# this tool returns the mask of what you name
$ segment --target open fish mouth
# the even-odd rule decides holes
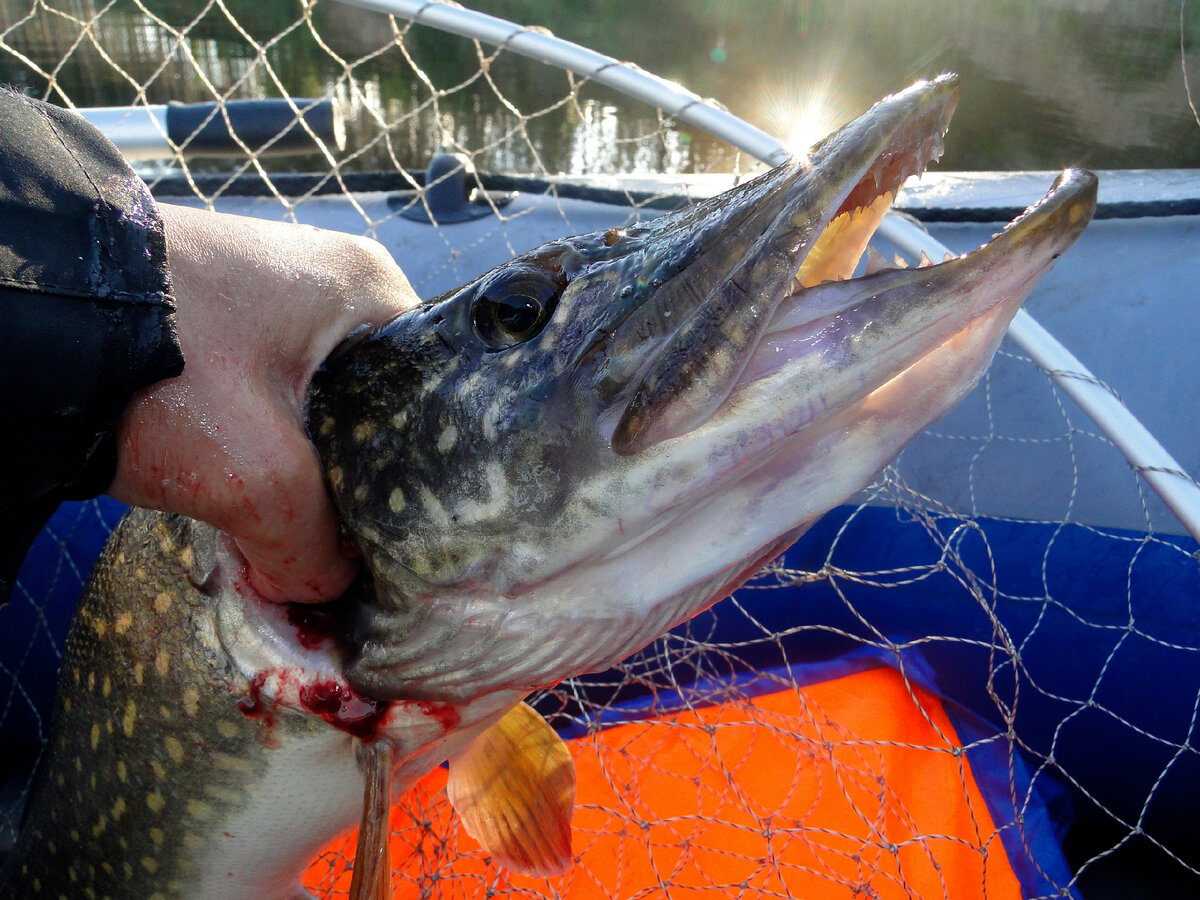
[[[368,696],[462,700],[498,689],[528,690],[609,666],[727,594],[795,540],[817,517],[862,490],[919,430],[946,413],[982,376],[1011,319],[1038,279],[1082,232],[1095,208],[1096,178],[1088,172],[1065,171],[1047,195],[990,242],[964,257],[890,268],[865,248],[903,183],[937,157],[958,97],[957,77],[945,75],[886,98],[799,158],[696,206],[626,228],[568,238],[539,247],[341,347],[314,378],[308,421],[342,515],[359,542],[375,584],[347,627],[349,683]]]
[[[995,271],[994,260],[1015,250],[1056,209],[1077,199],[1075,217],[1059,235],[1068,245],[1090,217],[1089,200],[1094,200],[1095,180],[1089,173],[1066,172],[1045,197],[1009,226],[1001,246],[936,263],[923,256],[916,268],[951,268],[910,275],[879,274],[910,267],[901,259],[889,264],[868,243],[907,179],[919,175],[943,153],[943,140],[959,96],[957,76],[944,75],[891,96],[814,148],[811,154],[780,166],[763,178],[725,196],[725,231],[682,276],[685,294],[693,292],[694,268],[700,265],[721,275],[681,328],[674,329],[653,361],[643,361],[639,384],[611,433],[616,452],[635,455],[659,442],[688,433],[709,418],[742,385],[776,371],[797,358],[804,358],[809,370],[841,371],[836,355],[857,367],[860,387],[895,373],[895,353],[885,352],[881,342],[856,340],[856,332],[892,332],[896,348],[914,345],[914,337],[947,336],[1007,296],[1000,290],[972,298],[970,280],[982,268]],[[825,379],[807,387],[815,406],[832,409],[847,390],[824,392]],[[679,316],[678,305],[669,298],[649,308]],[[925,335],[923,319],[940,321],[940,326]],[[919,304],[927,313],[922,318],[908,315]],[[1049,229],[1064,225],[1056,218]]]
[[[805,382],[806,402],[793,409],[792,427],[796,429],[860,401],[895,378],[916,378],[917,372],[905,374],[918,361],[931,368],[942,344],[952,343],[947,353],[961,352],[960,345],[985,332],[991,335],[997,319],[1006,325],[1036,282],[1089,222],[1096,199],[1097,179],[1089,172],[1068,169],[1057,178],[1048,193],[979,249],[935,263],[924,256],[915,267],[898,257],[891,264],[870,248],[864,274],[856,278],[843,272],[812,284],[806,283],[804,264],[782,298],[719,404],[709,415],[717,418],[721,406],[755,383],[776,378]],[[873,232],[878,222],[870,208],[844,214],[851,230],[861,222]],[[895,194],[884,194],[880,199],[889,205]]]
[[[752,349],[767,332],[779,330],[780,308],[785,298],[790,328],[838,311],[821,307],[825,297],[800,298],[808,289],[826,282],[850,279],[869,241],[907,179],[919,174],[943,153],[943,139],[960,95],[956,76],[945,75],[880,101],[871,111],[827,138],[806,157],[791,160],[756,181],[720,197],[725,222],[718,238],[703,251],[703,265],[721,276],[686,327],[678,329],[652,369],[646,373],[612,436],[615,450],[634,454],[659,441],[685,433],[708,416],[732,391]],[[675,313],[670,300],[656,306]],[[685,269],[685,286],[696,276]]]
[[[795,541],[824,512],[861,490],[924,427],[944,415],[975,385],[987,367],[1013,316],[1038,280],[1087,225],[1094,209],[1098,182],[1090,172],[1067,170],[1058,177],[1048,193],[979,249],[935,263],[925,258],[916,266],[869,257],[864,275],[852,278],[845,270],[809,285],[802,265],[741,365],[722,391],[703,388],[708,398],[721,397],[698,418],[680,438],[660,434],[662,452],[670,455],[673,442],[695,441],[706,449],[707,477],[693,481],[690,509],[665,502],[653,530],[669,532],[710,503],[723,528],[748,540],[751,550],[719,571],[714,582],[697,579],[696,590],[724,597]],[[610,554],[612,559],[662,551],[648,532],[635,551],[636,537]],[[847,231],[861,226],[873,232],[878,220],[870,207],[845,214]],[[889,206],[894,193],[880,195]],[[655,444],[638,451],[654,454]]]

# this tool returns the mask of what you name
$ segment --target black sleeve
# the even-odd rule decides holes
[[[61,500],[93,497],[111,484],[116,464],[115,426],[133,393],[139,388],[181,373],[184,361],[174,332],[174,304],[168,279],[162,219],[148,190],[112,145],[79,115],[0,89],[0,416],[0,603],[7,599],[25,551]]]

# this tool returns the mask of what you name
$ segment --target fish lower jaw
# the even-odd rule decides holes
[[[920,430],[946,413],[978,382],[1019,304],[1019,297],[980,316],[931,351],[920,356],[880,386],[815,417],[805,408],[782,409],[788,392],[773,384],[769,392],[761,382],[735,402],[733,407],[674,447],[664,443],[660,452],[691,473],[704,469],[704,478],[690,477],[678,494],[660,501],[661,510],[638,537],[629,537],[596,562],[596,585],[620,573],[637,573],[642,593],[634,592],[627,574],[623,601],[648,619],[665,619],[667,628],[718,600],[750,578],[793,543],[823,513],[859,493]],[[768,420],[740,418],[763,409],[776,410]],[[684,464],[679,456],[690,452],[690,462]]]
[[[924,313],[925,329],[946,341],[998,306],[1010,307],[1010,316],[1062,251],[1071,245],[1091,216],[1097,188],[1094,174],[1066,169],[1046,193],[989,240],[971,252],[956,256],[948,252],[940,263],[932,263],[924,253],[914,268],[898,257],[895,266],[886,263],[870,249],[866,275],[837,281],[828,281],[806,288],[794,282],[791,293],[780,303],[731,391],[730,400],[751,383],[782,375],[785,369],[808,356],[824,355],[830,362],[813,364],[811,393],[820,401],[819,379],[849,374],[837,369],[850,354],[872,361],[885,358],[902,341],[917,345],[920,318],[910,317],[916,324],[908,327],[898,322],[888,326],[897,338],[892,345],[876,336],[870,346],[848,343],[831,348],[827,337],[878,330],[875,323],[888,313],[893,295],[908,303],[908,296],[919,293],[929,298],[920,305],[942,317],[935,328],[932,313]],[[933,352],[939,339],[929,342],[926,352]]]

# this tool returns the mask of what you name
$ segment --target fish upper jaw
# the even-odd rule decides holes
[[[956,76],[946,75],[886,98],[817,146],[807,156],[791,160],[758,179],[687,211],[686,219],[704,233],[684,265],[616,329],[609,343],[606,381],[620,383],[625,406],[611,432],[611,447],[622,455],[634,455],[663,440],[686,433],[709,417],[731,392],[743,368],[785,298],[792,295],[795,284],[804,287],[850,276],[869,238],[907,177],[921,174],[929,162],[941,155],[943,138],[959,96]],[[671,247],[679,241],[671,227],[658,226]],[[646,331],[658,335],[656,343],[641,340]]]

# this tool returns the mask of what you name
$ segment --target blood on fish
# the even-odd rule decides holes
[[[327,609],[305,604],[289,604],[287,608],[287,620],[296,630],[297,640],[302,647],[312,650],[320,648],[334,636],[334,618],[332,613]]]
[[[273,724],[274,712],[274,703],[264,703],[263,690],[269,672],[263,671],[255,674],[249,681],[247,696],[238,700],[237,705],[239,710],[248,718],[260,718],[269,726]]]
[[[300,686],[299,697],[301,705],[307,710],[319,716],[331,725],[363,740],[368,740],[377,737],[381,723],[391,706],[391,702],[379,702],[361,697],[350,687],[335,681],[329,680]]]
[[[334,680],[327,680],[301,685],[299,689],[299,700],[304,709],[321,717],[332,726],[368,742],[377,738],[394,703],[390,701],[377,701],[361,696],[349,686]],[[461,716],[453,704],[424,701],[402,701],[407,709],[415,705],[423,717],[434,719],[446,734],[460,726]]]
[[[392,702],[380,702],[364,698],[347,685],[331,679],[297,684],[297,694],[300,706],[306,711],[319,716],[332,726],[364,740],[376,738]],[[296,673],[286,670],[265,670],[256,674],[250,679],[246,696],[240,699],[236,705],[247,718],[259,719],[270,729],[273,725],[277,701],[264,697],[264,686],[269,677],[276,676],[280,691],[290,682],[296,684]]]
[[[257,596],[257,592],[251,587],[249,577],[249,571],[244,559],[240,559],[240,565],[231,578],[231,585],[233,589],[239,596],[250,597],[252,598]]]
[[[416,705],[422,715],[428,718],[434,718],[443,728],[446,734],[459,726],[461,719],[460,713],[454,705],[447,703],[439,703],[427,701],[405,701],[406,706]]]

